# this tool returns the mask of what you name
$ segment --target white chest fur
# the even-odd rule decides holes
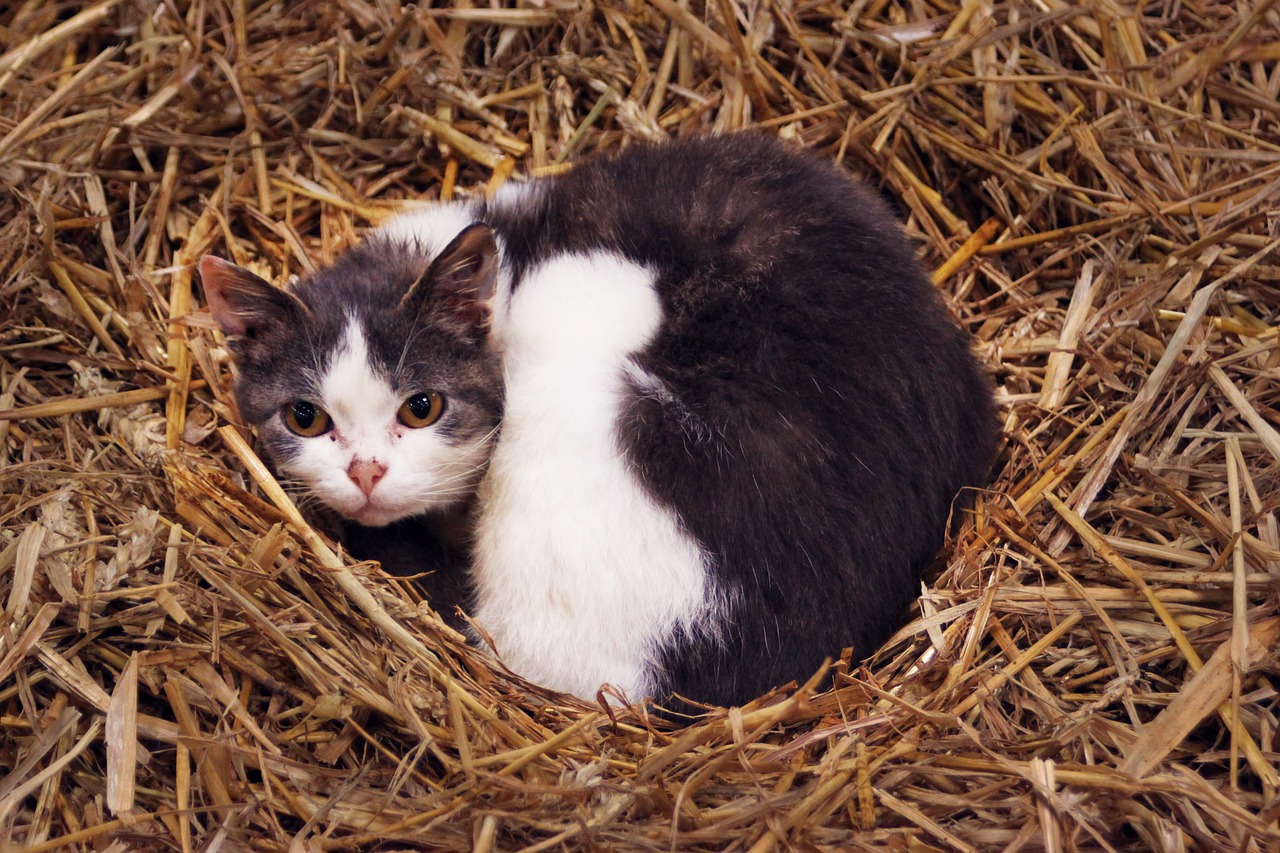
[[[629,358],[654,336],[662,316],[650,273],[613,255],[559,257],[533,272],[494,317],[494,336],[505,357],[506,402],[501,433],[482,490],[475,573],[477,619],[489,633],[506,665],[529,680],[589,699],[607,682],[637,701],[653,692],[657,651],[677,628],[707,624],[713,597],[704,555],[668,509],[655,503],[639,482],[616,437],[617,416],[626,388],[623,378],[638,371]]]

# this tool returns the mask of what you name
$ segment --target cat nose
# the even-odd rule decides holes
[[[357,458],[352,460],[347,472],[349,479],[358,486],[366,497],[370,496],[371,492],[387,471],[387,466],[379,461]]]

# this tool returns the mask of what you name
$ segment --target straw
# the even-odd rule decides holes
[[[373,2],[287,4],[85,2],[8,4],[0,22],[0,848],[22,849],[845,850],[853,849],[1266,850],[1280,846],[1276,745],[1280,554],[1280,243],[1273,231],[1280,149],[1275,137],[1279,27],[1275,4],[890,3],[625,2],[402,5]],[[508,181],[560,174],[581,158],[646,138],[750,130],[782,136],[869,181],[896,207],[936,285],[992,373],[1006,439],[989,487],[977,491],[897,635],[868,661],[841,661],[831,690],[815,680],[674,726],[644,710],[577,701],[522,682],[448,626],[411,582],[354,560],[259,461],[234,409],[227,347],[204,308],[192,267],[205,252],[229,258],[278,283],[328,262],[370,226],[423,201],[483,197]]]

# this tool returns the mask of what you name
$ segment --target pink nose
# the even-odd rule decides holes
[[[351,462],[347,472],[350,480],[358,486],[366,497],[370,496],[373,489],[386,473],[387,469],[386,465],[375,460],[368,460],[357,458]]]

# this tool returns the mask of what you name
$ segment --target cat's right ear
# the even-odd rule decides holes
[[[287,327],[298,321],[305,312],[305,308],[293,295],[278,289],[251,272],[214,256],[204,256],[199,263],[200,276],[206,299],[214,319],[226,335],[253,339],[266,327],[279,326]]]
[[[434,318],[452,325],[470,336],[482,336],[487,329],[498,276],[498,254],[493,232],[487,225],[477,223],[469,226],[454,238],[401,300],[402,305],[417,305],[419,310],[429,311]]]

